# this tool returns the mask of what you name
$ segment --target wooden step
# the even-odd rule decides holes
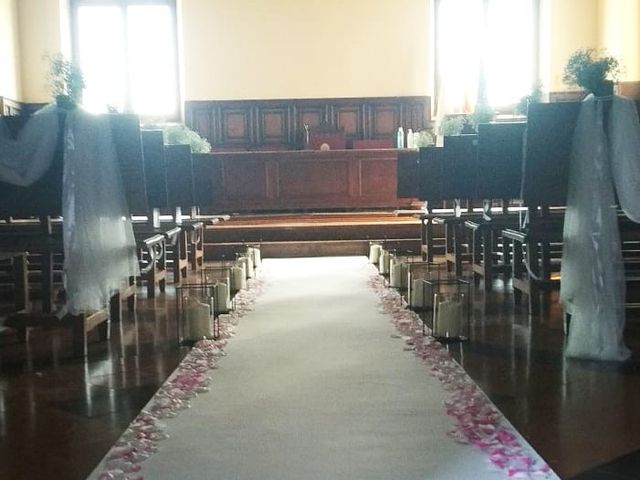
[[[262,257],[265,258],[312,257],[323,256],[340,256],[369,255],[369,240],[359,240],[328,240],[285,241],[260,242]],[[205,261],[210,261],[223,259],[227,260],[234,259],[236,253],[243,251],[244,244],[235,243],[205,243],[204,248]],[[419,238],[405,239],[387,239],[386,242],[389,248],[397,250],[403,253],[414,253],[419,252],[420,244]]]

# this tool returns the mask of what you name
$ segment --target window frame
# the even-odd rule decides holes
[[[172,38],[174,46],[174,60],[175,69],[174,74],[175,86],[175,103],[173,111],[164,116],[166,121],[180,121],[182,112],[179,53],[178,23],[177,0],[70,0],[71,49],[73,62],[80,63],[78,11],[80,7],[89,6],[116,6],[122,8],[122,13],[126,22],[127,11],[126,6],[168,6],[171,14]],[[158,116],[135,112],[132,107],[131,88],[128,67],[128,58],[125,58],[125,72],[127,80],[125,87],[125,102],[124,113],[133,113],[142,118],[154,118]],[[128,41],[125,28],[125,49],[128,53]]]
[[[445,0],[432,0],[432,11],[434,12],[433,29],[433,76],[434,116],[438,116],[441,113],[437,111],[438,107],[438,99],[440,92],[440,62],[441,50],[439,44],[439,30],[440,26],[439,17],[440,6]],[[530,0],[532,5],[533,59],[534,63],[532,71],[532,84],[537,80],[541,80],[542,69],[541,64],[541,21],[542,0]],[[497,113],[503,113],[512,111],[514,105],[501,105],[497,106]],[[490,0],[483,0],[483,4],[486,9]]]

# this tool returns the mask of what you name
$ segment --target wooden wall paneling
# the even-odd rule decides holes
[[[305,131],[304,126],[305,124],[309,125],[310,129],[316,128],[325,122],[329,120],[329,107],[327,104],[317,103],[313,103],[302,101],[294,102],[294,144],[300,148],[304,146],[305,138]]]
[[[284,104],[282,105],[258,105],[256,110],[257,126],[256,143],[260,145],[271,145],[282,146],[294,143],[291,121],[293,117],[291,106]]]
[[[619,95],[625,96],[625,97],[638,100],[640,99],[640,81],[629,81],[625,82],[619,82],[618,87],[618,91]]]
[[[224,202],[229,202],[248,201],[252,203],[266,202],[268,198],[268,180],[267,163],[261,156],[253,157],[250,153],[246,154],[239,153],[239,156],[224,156],[222,162],[223,194]]]
[[[353,139],[362,139],[364,135],[365,111],[364,105],[358,104],[347,104],[343,105],[336,105],[333,107],[332,118],[334,124],[339,129],[343,129],[349,145]]]
[[[271,157],[270,159],[266,160],[265,169],[266,180],[265,181],[266,197],[270,203],[277,200],[280,196],[280,164],[278,160]]]
[[[193,129],[198,132],[203,132],[200,134],[209,141],[211,145],[214,145],[221,140],[216,133],[217,131],[215,123],[215,110],[210,108],[199,108],[193,112],[194,114],[191,124],[193,125]]]
[[[360,159],[360,197],[387,197],[396,194],[397,188],[397,163],[394,157],[389,156],[388,158]]]
[[[338,197],[349,197],[350,187],[349,162],[345,160],[328,159],[321,159],[282,160],[280,164],[279,189],[279,198],[284,201],[301,200],[326,197],[332,195]]]
[[[427,98],[426,109],[424,103],[422,102],[409,101],[403,105],[403,113],[402,117],[403,127],[406,133],[408,128],[412,128],[414,132],[421,130],[427,127],[428,120],[426,115],[426,111],[429,103]]]
[[[196,179],[196,194],[200,206],[209,211],[230,212],[276,210],[355,208],[367,207],[382,208],[397,208],[411,203],[396,196],[396,165],[398,150],[394,149],[375,150],[341,150],[323,151],[303,150],[283,152],[224,152],[194,156],[194,168]],[[207,161],[214,165],[206,165]]]
[[[371,137],[375,139],[379,139],[392,137],[395,138],[396,131],[401,125],[401,107],[398,103],[384,102],[372,102],[370,107],[371,109]]]
[[[344,128],[347,139],[394,139],[398,126],[418,130],[429,125],[429,97],[373,97],[367,98],[298,99],[217,101],[203,101],[185,102],[185,116],[187,125],[206,137],[212,143],[213,151],[295,149],[304,146],[304,123],[313,128],[325,123],[331,128]]]
[[[220,142],[221,146],[249,146],[253,144],[255,135],[254,128],[253,109],[249,106],[223,106],[220,110],[221,136]]]

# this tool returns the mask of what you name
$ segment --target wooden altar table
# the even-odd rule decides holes
[[[412,199],[399,198],[396,193],[397,183],[397,164],[399,152],[417,156],[417,150],[379,149],[317,151],[306,150],[261,152],[229,152],[193,155],[193,163],[196,204],[212,212],[222,211],[233,212],[317,209],[327,210],[336,209],[378,208],[396,209],[410,206]]]

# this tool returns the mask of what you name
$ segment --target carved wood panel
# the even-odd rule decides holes
[[[280,161],[279,188],[279,197],[283,199],[292,199],[308,197],[347,196],[349,192],[349,161],[319,160],[304,161],[299,162],[293,161]]]
[[[242,160],[236,162],[232,161],[225,161],[223,164],[223,182],[224,194],[228,200],[265,200],[267,197],[267,186],[268,180],[266,163],[260,159],[250,159],[242,158]]]
[[[372,105],[372,125],[371,138],[387,138],[394,135],[399,126],[401,126],[401,110],[400,105],[388,103],[377,103]]]
[[[235,150],[258,150],[295,149],[303,147],[304,124],[308,124],[312,129],[326,123],[331,128],[344,128],[346,136],[350,141],[356,139],[392,139],[400,124],[406,129],[419,130],[430,126],[430,97],[372,97],[361,98],[296,99],[224,101],[188,101],[185,105],[186,124],[209,140],[216,151]]]
[[[279,107],[275,108],[258,108],[258,124],[259,128],[258,135],[258,143],[269,144],[284,144],[291,143],[289,121],[291,116],[287,107]]]
[[[399,199],[396,195],[398,149],[373,150],[294,151],[282,152],[222,152],[205,155],[194,155],[195,194],[200,206],[210,211],[230,212],[312,208],[321,209],[372,207],[379,208],[395,208],[410,205],[411,199]]]
[[[397,187],[397,166],[394,158],[385,159],[361,159],[359,163],[360,183],[360,195],[365,196],[395,195]]]
[[[252,113],[251,109],[235,108],[222,108],[221,113],[222,128],[221,142],[225,144],[236,145],[250,145],[252,142],[251,127],[251,121]]]

